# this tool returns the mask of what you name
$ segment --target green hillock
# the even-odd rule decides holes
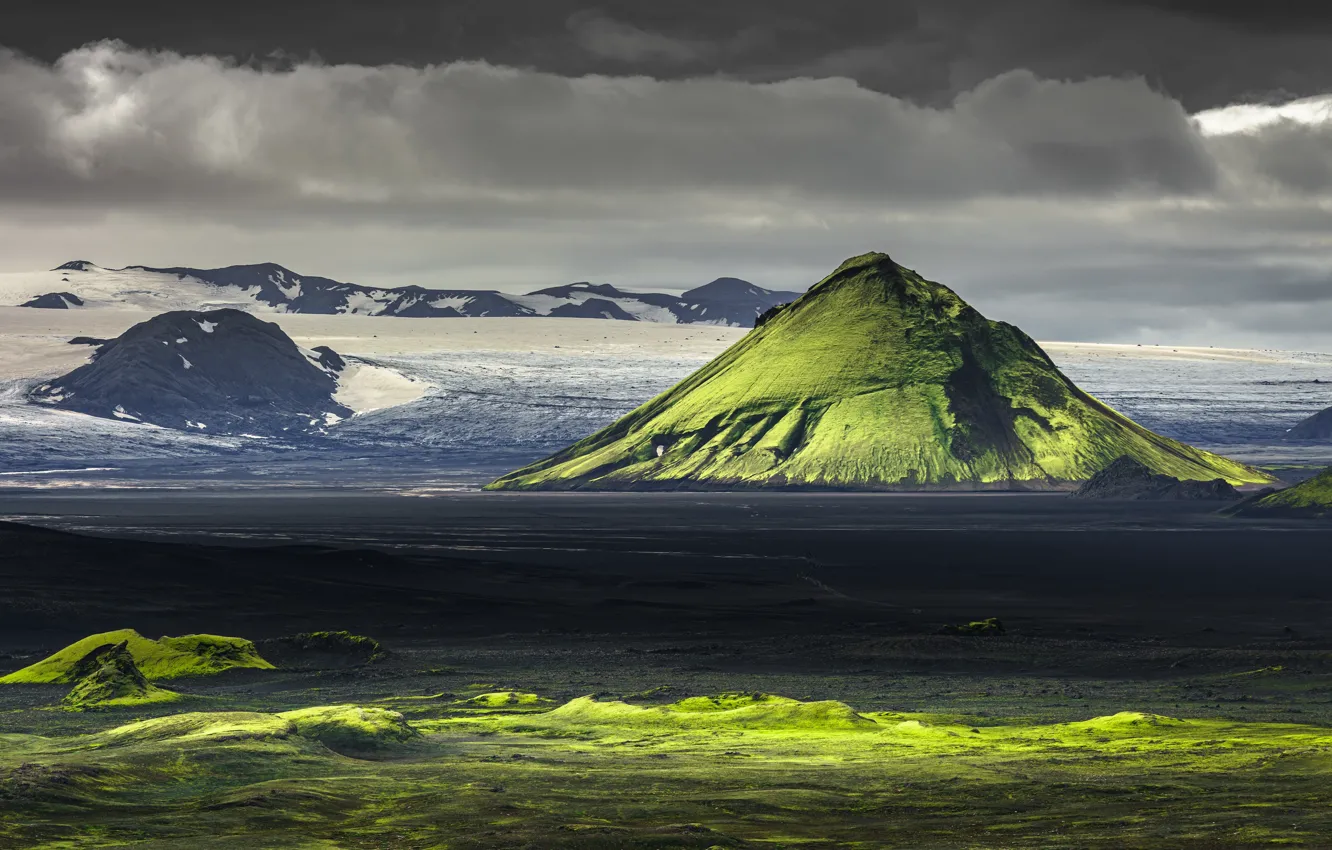
[[[553,701],[533,693],[514,691],[484,693],[456,703],[469,708],[495,709],[530,708],[545,705],[553,705]]]
[[[116,644],[100,646],[78,661],[73,668],[78,677],[73,688],[63,701],[64,705],[74,710],[134,706],[175,701],[180,696],[171,691],[150,684],[136,665],[127,647],[127,641]]]
[[[210,635],[190,635],[152,640],[129,628],[92,635],[70,645],[41,661],[0,678],[0,684],[74,682],[86,671],[80,672],[78,664],[100,647],[124,643],[128,653],[143,676],[149,680],[162,680],[182,677],[211,675],[235,668],[274,669],[272,664],[261,657],[251,641],[239,638]]]
[[[1255,516],[1325,518],[1332,516],[1332,467],[1309,479],[1296,485],[1241,503],[1226,513],[1241,516]]]
[[[297,734],[308,739],[315,740],[336,751],[367,751],[380,750],[409,741],[419,736],[418,732],[409,725],[401,713],[385,709],[352,705],[337,705],[302,709],[280,713],[275,716],[293,723]]]
[[[556,728],[565,727],[615,726],[624,728],[645,727],[662,729],[713,728],[743,728],[753,730],[792,731],[870,730],[877,725],[844,703],[833,700],[806,702],[780,696],[723,694],[717,697],[698,697],[663,706],[638,706],[618,701],[599,701],[591,697],[578,698],[544,714],[528,718],[523,722]]]
[[[1265,473],[1148,431],[1073,385],[1033,340],[1014,326],[986,319],[945,286],[927,280],[876,252],[851,259],[698,372],[608,427],[550,457],[499,478],[488,489],[732,489],[758,487],[881,489],[1060,489],[1086,479],[1123,455],[1138,460],[1153,472],[1187,480],[1224,479],[1234,484],[1271,481]]]

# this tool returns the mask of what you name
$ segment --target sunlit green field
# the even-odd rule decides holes
[[[1182,719],[1133,711],[1063,723],[999,721],[960,716],[859,711],[839,701],[804,702],[763,694],[729,694],[657,703],[578,698],[561,703],[526,692],[392,698],[362,704],[278,712],[208,711],[207,699],[178,705],[180,712],[131,723],[122,709],[96,715],[104,729],[65,736],[0,734],[0,847],[584,848],[737,847],[1103,847],[1325,846],[1332,831],[1332,730],[1306,725]]]

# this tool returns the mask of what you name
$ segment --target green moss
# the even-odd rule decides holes
[[[153,743],[170,743],[177,746],[196,745],[218,742],[236,743],[247,740],[260,740],[286,737],[296,733],[296,727],[292,721],[273,714],[257,712],[190,712],[181,714],[151,719],[121,726],[90,736],[87,743],[94,747],[123,747]]]
[[[536,694],[516,691],[500,691],[481,694],[455,703],[467,707],[495,709],[522,707],[534,707],[544,705],[554,705],[553,701],[541,697]]]
[[[385,749],[418,737],[419,733],[408,724],[401,713],[380,708],[351,705],[338,705],[308,708],[280,713],[276,717],[293,723],[297,733],[303,737],[317,741],[337,751],[371,751]]]
[[[98,647],[74,665],[74,670],[79,677],[70,693],[63,700],[63,705],[74,710],[87,710],[105,708],[136,706],[175,701],[180,698],[176,693],[150,684],[136,665],[127,648],[127,642],[123,641],[117,644]]]
[[[162,680],[182,677],[211,675],[236,668],[273,669],[273,665],[262,658],[252,642],[239,638],[210,635],[190,635],[149,640],[130,628],[89,636],[30,666],[0,678],[0,684],[70,682],[77,678],[76,669],[78,662],[100,647],[124,642],[139,671],[149,680]]]
[[[1287,516],[1321,518],[1332,516],[1332,467],[1299,484],[1239,505],[1231,512],[1239,515],[1260,516]]]
[[[1005,634],[1005,629],[1000,619],[991,617],[983,620],[960,624],[946,626],[940,630],[941,634],[971,636],[993,636]]]
[[[868,254],[852,259],[698,372],[609,427],[548,458],[498,479],[490,489],[649,489],[779,487],[902,489],[933,488],[997,489],[1062,487],[1084,480],[1124,454],[1175,478],[1245,483],[1270,481],[1267,474],[1147,431],[1072,385],[1033,340],[1013,326],[985,319],[950,290],[894,263],[884,254]]]
[[[522,724],[555,730],[586,727],[649,728],[671,729],[677,728],[729,727],[750,729],[823,731],[873,728],[874,723],[839,701],[804,702],[779,696],[726,694],[718,697],[693,698],[663,706],[639,706],[617,701],[599,701],[590,696],[576,699],[552,711],[537,715],[524,715]]]
[[[671,848],[802,846],[856,847],[1185,848],[1256,846],[1284,841],[1319,848],[1332,830],[1332,731],[1314,726],[1173,718],[1147,712],[1125,712],[1067,723],[992,722],[944,714],[859,713],[841,702],[804,702],[770,694],[726,693],[650,708],[581,698],[544,714],[501,712],[414,723],[430,733],[418,739],[399,719],[355,706],[329,706],[282,713],[191,713],[130,724],[95,734],[0,736],[0,811],[22,812],[22,817],[0,819],[0,846],[296,847]]]
[[[671,710],[684,712],[697,711],[726,711],[758,705],[780,704],[790,701],[783,698],[761,693],[724,693],[718,695],[693,697],[680,700],[666,708]]]

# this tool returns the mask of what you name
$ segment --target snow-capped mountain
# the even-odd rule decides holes
[[[73,308],[137,308],[156,311],[234,308],[256,312],[422,317],[514,317],[537,316],[597,318],[675,323],[697,323],[752,327],[756,316],[772,306],[793,300],[799,293],[768,290],[735,278],[722,278],[678,295],[624,291],[608,284],[576,283],[519,295],[490,290],[430,289],[418,286],[379,288],[300,274],[272,263],[210,269],[133,267],[109,269],[78,259],[44,273],[0,275],[0,303],[32,307]]]
[[[31,398],[35,402],[85,414],[185,430],[195,429],[213,434],[272,435],[323,432],[326,427],[353,415],[352,409],[337,399],[339,375],[348,364],[327,346],[308,351],[297,346],[278,326],[232,308],[207,312],[177,311],[165,313],[131,327],[117,338],[100,344],[89,363],[34,389]]]

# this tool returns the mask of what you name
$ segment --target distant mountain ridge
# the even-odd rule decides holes
[[[417,286],[376,287],[299,274],[274,262],[209,269],[131,265],[121,269],[105,269],[85,260],[73,260],[55,268],[50,290],[30,289],[21,294],[22,307],[138,306],[168,310],[202,310],[233,307],[254,311],[333,315],[346,314],[426,318],[551,316],[753,327],[758,314],[799,297],[799,292],[769,290],[744,280],[724,277],[677,295],[626,291],[609,284],[582,282],[536,290],[522,295],[489,290],[435,289]]]

